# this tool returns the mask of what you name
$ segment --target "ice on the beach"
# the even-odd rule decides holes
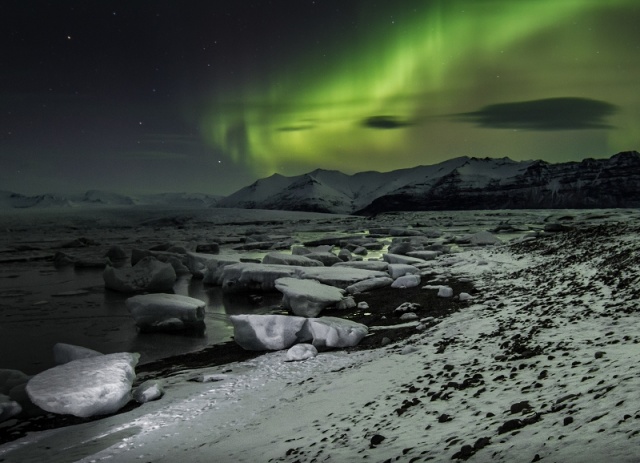
[[[393,278],[387,277],[379,277],[363,280],[348,286],[345,290],[350,294],[357,294],[379,288],[385,287],[390,285],[394,282]]]
[[[176,330],[202,327],[204,318],[206,303],[201,300],[181,295],[157,293],[153,294],[138,295],[128,298],[125,303],[129,311],[134,318],[137,326],[142,330]]]
[[[331,252],[319,252],[317,251],[304,255],[308,258],[314,260],[319,261],[325,266],[332,266],[343,261],[335,254]]]
[[[283,293],[283,304],[285,308],[289,309],[296,315],[306,317],[315,317],[325,308],[336,305],[345,298],[345,291],[338,288],[320,283],[314,280],[303,280],[289,277],[276,280],[275,285],[276,289]]]
[[[300,343],[293,346],[287,351],[287,360],[292,361],[299,361],[308,359],[317,356],[318,352],[315,346],[311,344],[304,343]]]
[[[139,403],[145,403],[150,401],[157,400],[164,395],[164,389],[161,383],[157,380],[147,380],[142,383],[138,386],[132,391],[132,396],[135,401]]]
[[[225,266],[222,271],[222,289],[228,291],[255,290],[275,290],[275,282],[278,278],[289,277],[295,277],[297,269],[302,267],[287,265],[279,265],[252,263],[240,263]]]
[[[203,279],[206,271],[208,262],[215,262],[219,261],[219,257],[215,255],[211,254],[194,252],[187,252],[187,259],[186,263],[187,267],[191,273],[193,278],[198,279]]]
[[[473,299],[473,295],[472,297],[469,293],[463,292],[461,292],[458,297],[460,301],[467,301]]]
[[[424,264],[425,262],[424,260],[419,258],[402,255],[398,254],[388,253],[383,255],[383,260],[391,264],[406,264],[411,265]]]
[[[480,246],[493,245],[498,244],[503,242],[500,239],[491,233],[487,231],[481,231],[471,235],[468,237],[470,244]]]
[[[439,286],[437,296],[440,297],[446,298],[454,296],[453,295],[453,289],[447,286]]]
[[[420,285],[421,279],[419,275],[404,275],[394,280],[394,281],[391,285],[392,288],[411,288]]]
[[[408,274],[415,274],[421,271],[413,265],[403,264],[389,264],[388,271],[391,277],[395,279]]]
[[[125,293],[148,292],[159,292],[172,290],[174,284],[177,278],[176,272],[171,264],[161,262],[152,257],[145,257],[132,267],[128,267],[116,268],[111,266],[107,266],[104,271],[103,276],[106,288]]]
[[[305,329],[308,331],[312,339],[312,344],[318,349],[351,347],[357,345],[368,333],[368,326],[353,321],[335,317],[321,317],[308,319]]]
[[[102,353],[85,347],[62,343],[56,343],[53,347],[54,362],[58,365],[64,364],[74,360],[103,355]]]
[[[310,339],[301,332],[306,323],[307,319],[303,317],[282,315],[231,315],[230,319],[234,327],[234,341],[244,349],[253,351],[276,350],[280,350],[291,347],[295,343],[307,341]]]
[[[387,272],[374,271],[355,268],[350,268],[339,266],[333,266],[331,267],[307,267],[303,268],[299,267],[296,276],[303,279],[312,279],[328,285],[344,289],[351,285],[363,280],[388,276]]]
[[[436,259],[443,252],[432,250],[418,250],[412,251],[407,253],[408,256],[420,259],[427,261]]]
[[[23,410],[19,403],[15,401],[8,396],[4,394],[0,394],[0,422],[6,421],[8,419],[19,414]]]
[[[334,265],[333,267],[339,267],[354,268],[366,270],[375,271],[386,272],[389,264],[387,262],[370,260],[365,261],[359,260],[361,261],[355,261],[341,262]]]
[[[136,353],[117,353],[80,359],[63,364],[44,371],[31,378],[27,384],[26,390],[31,400],[42,409],[57,414],[69,414],[82,417],[114,413],[124,406],[130,399],[131,386],[135,376],[135,368],[140,355]]]
[[[10,369],[0,369],[0,394],[4,394],[8,395],[12,389],[16,386],[27,382],[31,378],[20,370]]]
[[[302,255],[295,255],[273,252],[275,253],[269,253],[265,255],[262,261],[263,264],[290,265],[294,266],[311,267],[324,266],[324,264],[318,260],[314,260]]]

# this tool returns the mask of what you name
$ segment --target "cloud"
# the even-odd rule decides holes
[[[603,101],[584,98],[570,97],[561,97],[536,100],[488,105],[475,112],[463,113],[455,116],[459,121],[476,123],[480,127],[493,128],[518,129],[536,131],[607,129],[612,127],[604,122],[605,118],[617,111],[617,106]]]
[[[315,128],[315,126],[310,124],[305,124],[307,125],[299,125],[285,126],[277,128],[276,130],[282,132],[295,132],[300,131],[311,130]]]
[[[373,116],[367,118],[362,121],[362,126],[367,128],[378,129],[395,129],[404,128],[412,125],[409,121],[403,120],[396,116],[388,115],[379,115]]]

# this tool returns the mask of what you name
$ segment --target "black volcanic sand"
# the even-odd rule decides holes
[[[322,316],[333,316],[349,319],[370,326],[387,326],[405,323],[399,320],[401,313],[394,312],[399,305],[405,302],[418,303],[420,307],[411,311],[417,314],[419,318],[434,317],[432,324],[467,305],[467,302],[460,302],[455,298],[439,298],[436,290],[424,290],[420,287],[401,289],[387,287],[353,296],[356,302],[366,301],[369,309],[328,310],[322,311]],[[258,357],[265,353],[244,350],[234,342],[227,342],[195,352],[170,357],[136,366],[137,377],[134,386],[148,379],[159,379],[187,370],[228,364]],[[58,415],[50,412],[12,423],[12,419],[0,425],[0,445],[20,438],[31,432],[57,428],[98,420],[105,416],[81,418],[70,415]],[[344,350],[349,351],[357,351],[378,348],[384,345],[383,339],[387,337],[390,342],[396,342],[409,337],[417,332],[414,326],[409,327],[372,331],[356,346]],[[450,280],[440,283],[451,287],[456,295],[463,291],[474,295],[475,290],[472,283]],[[117,413],[125,413],[141,405],[132,401]]]

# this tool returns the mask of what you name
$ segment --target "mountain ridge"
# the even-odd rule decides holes
[[[261,179],[221,200],[217,206],[288,210],[304,210],[320,212],[370,214],[391,211],[489,209],[639,207],[640,203],[640,154],[636,151],[625,151],[603,159],[586,158],[581,161],[554,163],[541,160],[515,161],[507,157],[497,158],[458,157],[437,164],[418,166],[383,173],[372,171],[349,174],[318,169],[305,174],[290,177],[278,176],[278,189],[269,178]],[[253,193],[259,188],[263,195],[260,197]]]

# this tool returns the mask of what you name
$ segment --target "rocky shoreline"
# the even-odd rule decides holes
[[[323,315],[341,317],[371,326],[390,326],[401,324],[398,313],[393,311],[404,302],[419,304],[413,310],[420,318],[433,317],[434,321],[444,318],[467,304],[453,299],[438,297],[434,291],[423,290],[418,287],[402,289],[388,287],[354,295],[355,302],[367,302],[370,308],[365,311],[357,308],[341,310],[324,310]],[[134,386],[150,379],[163,379],[183,371],[225,365],[257,358],[266,352],[246,351],[232,341],[211,346],[196,352],[178,355],[136,366],[136,379]],[[9,426],[3,426],[0,435],[0,445],[20,438],[31,432],[40,431],[105,419],[105,415],[82,419],[71,415],[59,415],[51,413],[44,414],[18,421]],[[357,346],[345,349],[352,352],[376,348],[405,339],[416,333],[415,325],[402,328],[371,331]],[[475,293],[473,286],[470,282],[461,282],[452,280],[443,282],[452,288],[456,294],[462,292]],[[132,401],[116,414],[126,413],[142,405]]]

